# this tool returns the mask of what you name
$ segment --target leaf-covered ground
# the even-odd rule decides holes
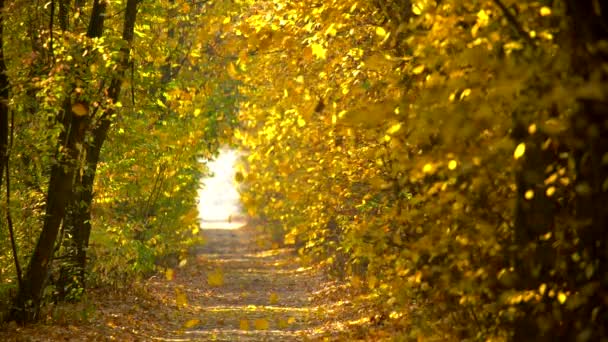
[[[368,332],[366,324],[369,314],[346,286],[328,279],[320,269],[302,266],[296,253],[290,248],[273,248],[256,228],[247,226],[236,230],[216,229],[205,230],[207,243],[195,251],[186,265],[155,276],[120,291],[93,290],[83,303],[47,307],[42,323],[25,327],[9,324],[0,330],[0,341],[79,341],[102,340],[135,341],[161,340],[166,341],[297,341],[320,340],[350,340],[364,337]]]

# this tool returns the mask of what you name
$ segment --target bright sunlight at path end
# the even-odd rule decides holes
[[[239,152],[224,147],[217,158],[207,164],[212,174],[212,177],[203,179],[199,191],[199,204],[198,208],[202,229],[237,229],[247,224],[241,213],[241,207],[240,198],[234,180],[236,163],[239,157]]]

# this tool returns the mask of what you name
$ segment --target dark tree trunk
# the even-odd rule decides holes
[[[43,227],[32,255],[23,282],[23,287],[19,290],[12,315],[14,319],[20,322],[34,321],[37,319],[42,297],[43,290],[46,283],[49,267],[53,254],[55,243],[60,226],[65,216],[67,206],[72,197],[73,181],[80,152],[78,146],[83,144],[86,130],[86,116],[79,116],[72,112],[72,101],[66,100],[63,107],[63,118],[62,122],[64,130],[60,136],[60,140],[56,163],[52,166],[47,198],[46,212]]]
[[[567,4],[571,21],[572,62],[573,70],[587,82],[588,86],[599,90],[600,96],[578,97],[578,110],[572,117],[571,123],[572,131],[572,148],[576,166],[575,197],[576,225],[577,234],[580,239],[578,250],[588,268],[574,276],[579,287],[585,287],[587,300],[575,313],[576,319],[571,324],[585,327],[590,333],[589,340],[608,340],[608,226],[608,211],[606,207],[608,200],[608,92],[608,72],[605,68],[608,62],[608,50],[605,45],[608,40],[608,8],[603,1],[583,0],[568,0]],[[569,336],[575,338],[580,340],[579,336]]]
[[[88,113],[73,111],[72,92],[65,94],[66,98],[63,105],[62,111],[58,116],[63,129],[59,137],[55,163],[51,168],[51,172],[46,203],[46,212],[43,227],[33,252],[23,280],[23,285],[16,296],[11,317],[19,322],[37,321],[42,298],[43,291],[46,284],[60,226],[65,220],[68,207],[73,203],[74,189],[74,182],[78,167],[78,160],[85,142],[85,137],[89,121]],[[102,26],[105,9],[105,2],[96,1],[93,7],[91,21]],[[102,27],[95,29],[101,32]],[[102,19],[94,19],[98,17]]]
[[[607,233],[608,213],[605,206],[608,201],[608,134],[608,72],[604,69],[608,58],[608,50],[602,46],[608,39],[608,8],[601,8],[600,2],[589,0],[568,0],[569,44],[562,44],[563,48],[571,57],[573,78],[583,78],[586,88],[597,88],[594,97],[577,97],[577,109],[571,116],[570,131],[560,138],[561,148],[567,147],[575,166],[575,179],[573,187],[568,188],[574,203],[575,220],[556,224],[555,215],[566,216],[571,214],[559,211],[556,200],[545,195],[546,187],[543,183],[549,166],[561,166],[557,153],[543,145],[548,138],[538,134],[529,136],[525,126],[515,128],[514,132],[524,132],[515,139],[526,142],[526,151],[517,176],[518,194],[515,222],[514,267],[518,277],[516,289],[524,291],[536,291],[543,283],[564,292],[559,300],[544,295],[540,302],[522,303],[519,308],[522,315],[516,320],[513,341],[600,341],[608,338],[608,237]],[[540,237],[557,232],[565,236],[546,238]],[[534,191],[534,197],[526,196],[528,190]]]
[[[6,172],[6,195],[7,225],[9,232],[10,243],[11,245],[19,288],[22,288],[22,277],[20,265],[18,257],[16,241],[9,212],[10,208],[9,203],[10,194],[9,179],[9,117],[10,113],[8,104],[9,102],[9,90],[10,86],[7,74],[7,69],[4,57],[4,43],[3,39],[4,17],[4,0],[0,0],[0,188],[3,183],[3,176]]]
[[[91,208],[93,197],[93,187],[98,163],[100,159],[101,150],[111,124],[111,118],[114,113],[111,109],[102,114],[92,132],[93,137],[92,142],[86,146],[86,161],[87,169],[83,176],[76,179],[74,196],[66,220],[66,231],[70,237],[66,244],[68,252],[67,261],[70,269],[63,273],[58,286],[65,289],[72,288],[83,288],[85,283],[86,255],[91,229]],[[133,40],[134,29],[136,18],[138,0],[128,0],[126,7],[124,25],[122,37],[127,43],[127,47],[121,49],[121,59],[119,69],[116,76],[112,80],[110,86],[107,91],[108,97],[114,103],[118,102],[126,69],[130,66],[130,47]],[[92,37],[96,34],[101,35],[101,28],[90,26],[87,34]],[[98,25],[104,24],[102,18]],[[93,19],[90,24],[93,25]]]
[[[88,233],[78,224],[82,220],[86,220],[80,218],[82,210],[81,207],[84,205],[86,198],[82,184],[84,178],[90,177],[88,169],[83,176],[78,177],[74,180],[73,193],[66,212],[64,223],[65,237],[63,245],[65,251],[64,260],[59,273],[59,278],[57,281],[57,300],[78,300],[84,288],[85,267],[86,257],[85,251],[88,244]],[[104,20],[106,12],[106,2],[97,0],[93,4],[87,35],[90,38],[97,38],[102,36],[103,32]],[[89,159],[90,146],[86,146],[86,155]]]

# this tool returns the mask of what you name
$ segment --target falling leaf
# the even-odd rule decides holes
[[[88,107],[86,104],[82,103],[76,103],[72,105],[72,112],[77,116],[84,116],[88,114]]]
[[[289,325],[286,319],[282,318],[278,318],[277,321],[277,325],[280,329],[284,329],[288,327]]]
[[[531,190],[527,190],[524,195],[525,199],[530,200],[534,198],[534,191],[530,189]]]
[[[563,292],[560,291],[558,294],[557,298],[560,304],[564,304],[565,303],[567,299],[567,295]]]
[[[326,35],[332,37],[336,36],[337,32],[337,30],[335,28],[335,23],[333,23],[326,29],[325,34]]]
[[[547,7],[548,6],[544,6],[540,8],[540,12],[539,10],[541,16],[549,16],[553,13],[552,12],[551,8]]]
[[[188,304],[186,293],[180,288],[175,288],[176,298],[176,305],[179,307],[186,307]]]
[[[200,320],[198,319],[191,319],[184,323],[183,328],[192,328],[200,324]]]
[[[221,269],[216,269],[208,274],[207,277],[207,281],[209,286],[216,287],[222,286],[224,283],[224,277],[223,273]]]
[[[468,88],[464,90],[463,91],[460,96],[460,100],[462,100],[466,97],[468,97],[471,93],[471,89]]]
[[[421,74],[425,69],[425,66],[423,65],[420,65],[416,66],[413,70],[412,68],[412,73],[415,75]]]
[[[230,77],[234,79],[238,79],[239,77],[239,75],[236,67],[233,62],[229,63],[226,69],[227,72]]]
[[[241,319],[239,323],[239,329],[242,330],[248,330],[250,329],[249,322],[247,319]]]
[[[256,330],[268,330],[269,328],[269,324],[268,320],[259,318],[261,319],[256,319],[254,322],[254,326]]]
[[[277,304],[279,298],[277,293],[274,292],[270,294],[269,299],[270,304],[273,305]]]
[[[432,173],[433,169],[433,168],[432,164],[428,163],[424,165],[422,170],[424,174],[425,173]]]
[[[397,133],[401,128],[402,127],[401,123],[397,123],[392,125],[387,129],[386,133],[391,135]]]
[[[174,279],[174,270],[170,268],[168,268],[165,272],[165,276],[168,281],[170,281]]]
[[[376,35],[381,36],[379,37],[383,37],[387,34],[386,33],[385,29],[379,26],[377,27],[376,27],[375,31]]]
[[[448,164],[448,168],[449,170],[453,170],[456,169],[456,168],[458,164],[456,160],[450,160]]]
[[[519,143],[521,144],[518,144],[515,150],[513,155],[516,160],[521,158],[525,153],[526,147],[524,143]]]
[[[290,317],[287,319],[287,323],[290,324],[294,324],[296,322],[296,318],[294,317]]]

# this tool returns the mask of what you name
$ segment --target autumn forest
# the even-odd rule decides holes
[[[0,0],[0,340],[17,341],[75,340],[368,341],[608,341],[608,5],[599,0],[103,0]],[[215,175],[210,163],[228,149],[239,152],[231,181],[240,193],[242,228],[226,229],[201,224],[199,205],[201,180]]]

